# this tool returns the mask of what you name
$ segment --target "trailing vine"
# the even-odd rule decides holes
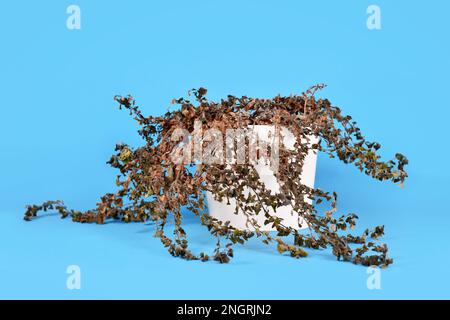
[[[55,210],[64,218],[69,217],[75,222],[102,224],[112,219],[128,222],[155,221],[155,236],[159,238],[171,255],[189,260],[213,260],[226,264],[233,256],[233,244],[245,244],[249,238],[256,237],[266,244],[274,244],[281,254],[286,253],[295,258],[307,257],[309,249],[324,249],[330,247],[337,259],[364,265],[388,266],[394,261],[389,257],[387,245],[377,241],[384,233],[384,226],[378,226],[359,235],[348,233],[355,227],[358,216],[352,213],[341,215],[337,214],[337,195],[304,185],[299,181],[305,157],[310,149],[323,152],[348,164],[352,164],[367,175],[381,181],[390,181],[402,185],[407,176],[405,170],[408,160],[398,152],[393,160],[382,161],[378,153],[380,144],[366,140],[354,121],[326,99],[317,99],[314,94],[325,86],[317,84],[301,95],[277,96],[272,99],[263,99],[229,96],[219,102],[210,101],[206,97],[206,88],[191,89],[194,101],[182,98],[171,101],[180,108],[157,117],[143,115],[131,96],[115,96],[120,109],[127,109],[140,126],[139,133],[145,142],[143,146],[135,148],[125,144],[116,144],[115,153],[107,163],[121,171],[116,180],[118,192],[105,194],[95,208],[84,212],[68,209],[62,201],[49,201],[42,204],[28,206],[23,219],[32,220],[40,211]],[[246,128],[251,125],[270,125],[289,128],[296,138],[295,148],[291,151],[280,144],[279,163],[276,178],[280,186],[280,193],[272,194],[259,179],[259,175],[251,163],[238,164],[220,163],[211,164],[195,163],[174,163],[170,156],[181,142],[172,137],[178,127],[191,132],[195,130],[196,122],[204,130],[215,128],[225,135],[228,128]],[[187,233],[183,228],[183,207],[192,212],[217,240],[216,249],[211,253],[195,253],[190,250]],[[217,220],[208,214],[205,192],[210,192],[217,201],[237,200],[236,214],[245,214],[250,231],[237,229],[231,226],[229,222]],[[282,219],[269,212],[288,204],[308,228],[306,232],[284,225]],[[255,215],[264,215],[265,224],[275,228],[276,232],[262,231],[256,220]],[[327,202],[331,208],[327,211],[319,213],[318,204]],[[172,235],[166,234],[166,224],[173,221],[174,230]],[[311,136],[320,137],[320,142],[312,145],[307,143]]]

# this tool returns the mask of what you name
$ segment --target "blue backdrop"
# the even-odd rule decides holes
[[[1,162],[0,207],[0,298],[374,298],[450,298],[448,181],[448,116],[449,32],[448,17],[450,6],[447,1],[263,1],[259,0],[235,1],[22,1],[2,1],[0,18]],[[115,171],[105,164],[118,141],[140,146],[134,121],[118,110],[112,98],[116,94],[133,94],[146,114],[158,115],[166,111],[172,98],[184,96],[189,89],[205,85],[210,99],[218,99],[228,94],[267,97],[299,93],[319,81],[329,85],[322,94],[357,120],[367,138],[381,142],[386,158],[402,151],[410,160],[409,178],[404,189],[392,184],[373,181],[352,167],[319,154],[316,184],[323,189],[338,192],[340,210],[359,213],[361,228],[384,223],[394,264],[381,272],[381,290],[368,290],[366,268],[336,261],[327,251],[319,251],[302,260],[281,256],[274,250],[254,241],[237,248],[231,264],[189,262],[171,257],[152,234],[152,228],[143,224],[80,225],[49,215],[27,224],[22,219],[25,204],[61,198],[71,207],[86,209],[93,207],[101,194],[114,190]],[[212,238],[193,220],[187,220],[195,248],[211,247]],[[376,3],[381,9],[381,30],[368,30],[366,7]],[[68,30],[66,8],[73,3],[81,8],[81,30]],[[67,265],[78,265],[81,269],[81,290],[67,290]]]

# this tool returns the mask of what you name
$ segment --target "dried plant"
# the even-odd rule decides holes
[[[338,260],[350,261],[356,264],[386,266],[394,261],[387,256],[388,249],[386,245],[375,240],[384,234],[384,227],[380,226],[356,236],[346,232],[354,227],[358,218],[354,213],[338,216],[336,203],[337,195],[308,187],[300,183],[304,159],[310,149],[323,152],[348,164],[353,164],[366,174],[381,181],[388,180],[402,185],[407,175],[404,168],[408,161],[402,154],[396,154],[394,160],[381,161],[378,152],[381,144],[366,141],[351,117],[342,115],[340,109],[334,106],[326,99],[318,99],[313,94],[325,85],[316,85],[301,95],[277,96],[272,99],[238,98],[231,95],[217,103],[205,98],[206,89],[202,88],[191,90],[196,100],[192,102],[184,98],[173,100],[180,108],[159,117],[144,116],[131,96],[115,96],[120,108],[126,108],[140,125],[139,133],[145,141],[145,145],[135,149],[125,144],[116,144],[116,152],[107,163],[121,171],[116,180],[118,191],[104,195],[94,209],[83,212],[67,209],[61,201],[49,201],[39,205],[26,206],[25,220],[32,220],[40,210],[57,210],[63,218],[70,216],[74,222],[102,223],[110,219],[119,219],[125,222],[155,221],[155,234],[172,255],[190,260],[214,260],[226,264],[233,255],[233,244],[243,244],[251,237],[260,238],[264,244],[275,244],[279,253],[287,253],[296,258],[307,256],[307,249],[318,249],[330,247]],[[245,128],[252,124],[288,127],[297,139],[294,150],[289,150],[281,146],[279,153],[280,165],[276,177],[280,187],[280,193],[272,194],[260,180],[255,168],[250,164],[175,164],[169,156],[180,142],[171,138],[175,129],[181,127],[192,133],[196,122],[200,121],[203,130],[215,127],[225,134],[226,128]],[[209,255],[203,252],[196,254],[189,249],[187,236],[182,223],[182,207],[190,210],[218,241],[213,253]],[[241,230],[232,227],[229,222],[220,221],[208,215],[205,194],[206,190],[211,192],[217,201],[236,200],[236,214],[244,214],[251,231]],[[270,213],[269,208],[275,209],[290,204],[294,211],[308,226],[306,233],[284,225],[282,219]],[[257,214],[265,216],[265,223],[275,228],[276,232],[263,231],[254,218]],[[173,219],[174,225],[173,236],[165,234],[165,226]],[[320,214],[317,204],[327,202],[331,209]],[[319,143],[310,145],[306,142],[310,136],[320,137]]]

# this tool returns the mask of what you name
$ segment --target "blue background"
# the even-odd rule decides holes
[[[450,112],[448,100],[449,50],[448,1],[234,1],[18,1],[2,1],[0,8],[1,174],[0,199],[0,298],[283,298],[287,299],[310,298],[450,298],[450,263],[448,191],[448,127]],[[141,143],[134,121],[117,109],[112,97],[116,94],[133,94],[146,114],[157,115],[166,111],[172,98],[185,96],[188,89],[205,85],[210,99],[218,99],[228,94],[269,97],[279,94],[299,93],[320,81],[329,85],[322,94],[358,121],[368,139],[379,141],[387,158],[400,151],[410,159],[409,178],[404,189],[392,184],[373,181],[355,169],[323,155],[319,156],[316,183],[318,187],[339,193],[339,210],[359,213],[361,229],[378,224],[386,224],[386,238],[396,263],[381,273],[381,290],[368,290],[366,268],[336,261],[328,251],[318,251],[301,261],[280,255],[276,251],[255,241],[236,247],[235,259],[229,264],[189,262],[171,257],[152,234],[152,227],[142,224],[81,225],[49,215],[28,224],[21,219],[25,205],[51,199],[63,199],[70,207],[85,209],[93,207],[103,193],[113,191],[116,171],[106,165],[116,142],[123,141],[138,147]],[[212,248],[214,240],[192,219],[186,220],[193,245],[197,249]],[[373,2],[381,7],[382,29],[369,31],[366,26],[366,8]],[[66,8],[73,2],[81,7],[81,30],[68,30]],[[81,266],[81,290],[68,290],[66,268],[73,264]]]

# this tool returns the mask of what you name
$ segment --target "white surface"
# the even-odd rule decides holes
[[[240,213],[236,215],[234,213],[236,205],[234,199],[230,199],[230,204],[227,205],[226,200],[222,202],[214,200],[212,194],[207,191],[207,197],[210,215],[222,221],[229,221],[233,227],[240,229],[252,230],[252,226],[246,226],[247,219],[245,215]],[[303,184],[313,188],[314,184],[317,158],[317,154],[310,150],[305,159],[302,175],[299,178]],[[260,176],[260,180],[264,183],[267,189],[271,190],[272,194],[279,193],[279,185],[269,165],[259,162],[255,167]],[[292,213],[292,206],[283,206],[276,210],[275,215],[283,219],[283,225],[289,226],[296,229],[307,227],[304,223],[299,224],[298,215]],[[251,127],[261,140],[265,141],[269,141],[271,131],[272,133],[275,127],[268,125],[256,125]],[[283,128],[282,133],[283,137],[282,142],[286,148],[290,149],[294,148],[295,138],[287,129]],[[275,229],[264,225],[264,212],[260,212],[255,218],[263,231],[271,231]],[[314,144],[318,141],[317,137],[310,137],[310,144]],[[270,214],[274,214],[273,209],[269,209]],[[311,203],[310,199],[306,200]]]

